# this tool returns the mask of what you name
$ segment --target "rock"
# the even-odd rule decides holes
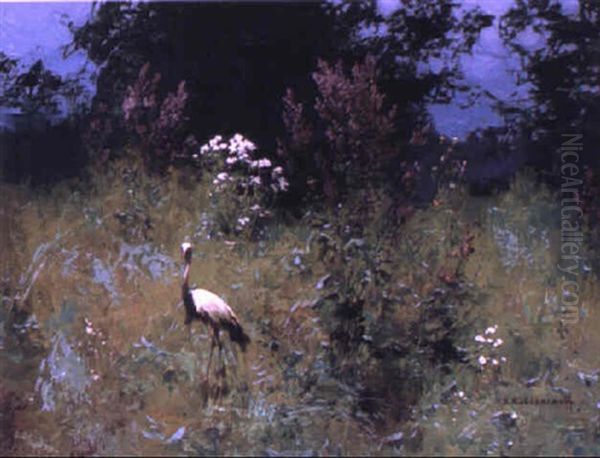
[[[365,243],[365,239],[352,238],[344,245],[343,250],[347,250],[352,247],[355,246],[358,248],[362,247]]]
[[[173,433],[169,439],[168,438],[167,443],[174,443],[182,439],[185,434],[186,428],[187,427],[181,426],[177,431]]]
[[[541,381],[541,377],[537,376],[539,377],[534,377],[527,380],[524,383],[526,387],[532,387],[536,385]]]
[[[562,387],[554,387],[554,386],[550,389],[553,391],[565,396],[570,396],[570,390],[566,388]]]
[[[383,439],[383,443],[385,444],[389,444],[394,446],[398,446],[402,444],[403,440],[404,434],[403,432],[397,432],[388,436],[387,436]]]
[[[493,414],[491,421],[497,428],[512,428],[518,426],[516,421],[518,417],[517,413],[513,411],[512,412],[500,411]]]
[[[319,279],[315,286],[316,289],[319,290],[323,289],[326,285],[331,276],[332,275],[328,274]]]
[[[580,371],[577,374],[578,379],[584,384],[588,387],[590,387],[598,383],[599,378],[599,374],[597,370],[595,373],[587,373]]]

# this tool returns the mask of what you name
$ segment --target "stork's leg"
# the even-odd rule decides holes
[[[210,367],[212,358],[213,352],[215,345],[215,333],[213,328],[213,335],[211,341],[211,347],[209,356],[209,360],[207,366],[206,374],[205,379],[208,380],[209,372]]]
[[[223,376],[225,372],[225,361],[223,358],[223,352],[222,354],[223,346],[219,336],[219,331],[217,328],[216,333],[216,338],[218,346],[219,354],[219,360],[221,363],[221,368],[219,372]]]

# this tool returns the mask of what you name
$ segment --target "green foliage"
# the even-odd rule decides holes
[[[462,201],[459,195],[444,195],[444,207],[427,213],[432,218],[431,233],[425,234],[410,227],[391,224],[388,217],[391,199],[372,190],[359,192],[351,199],[328,214],[307,216],[306,224],[312,225],[311,246],[312,262],[324,263],[326,274],[317,282],[318,297],[314,304],[320,311],[330,338],[330,358],[333,372],[347,383],[360,385],[363,398],[356,407],[369,414],[382,410],[397,413],[415,401],[424,380],[418,380],[430,361],[447,363],[465,356],[457,347],[462,331],[469,322],[470,303],[475,293],[471,285],[466,284],[464,267],[473,251],[474,233],[463,221],[454,221],[452,214]],[[393,388],[388,380],[397,380],[399,385]],[[432,243],[432,234],[439,243]]]

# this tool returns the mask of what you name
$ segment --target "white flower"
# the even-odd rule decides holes
[[[245,139],[240,145],[243,150],[255,151],[256,147],[254,143],[250,141]]]
[[[272,172],[272,176],[275,177],[283,174],[283,168],[280,166],[278,166],[274,168]]]
[[[223,182],[221,181],[225,181],[229,179],[229,177],[228,173],[224,172],[222,172],[217,175],[217,180]]]
[[[241,134],[237,133],[230,139],[228,148],[231,155],[237,155],[241,159],[246,159],[248,156],[246,151],[252,151],[256,149],[256,147],[254,143],[244,138]]]
[[[285,178],[281,177],[278,179],[279,187],[282,191],[286,191],[288,188],[289,184],[287,180]]]
[[[486,340],[483,336],[479,335],[475,336],[474,340],[481,343],[485,342]]]
[[[478,359],[479,364],[481,365],[485,365],[487,362],[487,361],[486,357],[482,356],[481,355]]]
[[[229,165],[231,165],[235,164],[238,160],[238,158],[234,156],[233,157],[229,157],[226,159],[226,163]]]
[[[263,158],[258,160],[252,161],[251,166],[254,168],[267,168],[272,166],[270,165],[272,165],[270,160],[265,158]]]
[[[262,181],[260,176],[252,176],[249,182],[250,185],[255,185],[260,186]]]
[[[239,225],[244,226],[249,223],[250,219],[247,217],[240,217],[242,218],[238,218],[238,224],[241,224]]]
[[[260,211],[261,210],[261,206],[258,204],[253,205],[250,209],[251,211],[256,212]]]
[[[497,365],[499,364],[498,360],[494,358],[493,360],[492,358],[492,363],[493,365]]]
[[[222,137],[221,135],[217,135],[210,140],[209,140],[208,144],[209,148],[213,150],[217,150],[221,149],[222,141]]]
[[[496,331],[498,326],[497,325],[493,325],[495,326],[489,327],[485,330],[485,334],[488,335],[493,335]]]
[[[493,343],[493,347],[495,348],[503,344],[503,341],[500,337],[499,339],[495,339],[497,340]]]

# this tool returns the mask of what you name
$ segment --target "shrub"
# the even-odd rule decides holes
[[[354,64],[351,77],[345,75],[340,62],[333,66],[322,60],[318,62],[318,69],[313,75],[319,94],[315,103],[315,109],[326,125],[325,133],[336,163],[344,168],[350,160],[353,166],[363,171],[371,168],[379,161],[380,157],[391,149],[390,139],[394,131],[395,106],[388,110],[384,106],[384,96],[379,90],[376,83],[377,74],[375,58],[367,56],[363,63]]]
[[[328,349],[333,373],[347,384],[360,387],[358,408],[367,413],[386,411],[391,414],[408,411],[407,407],[418,399],[420,389],[427,383],[425,372],[433,365],[463,358],[464,352],[458,347],[463,327],[472,320],[469,315],[477,290],[468,282],[465,267],[474,251],[477,231],[448,210],[462,202],[461,195],[451,194],[444,210],[429,209],[428,231],[423,231],[423,225],[418,220],[408,227],[389,224],[385,194],[370,197],[369,213],[357,202],[360,191],[332,211],[330,217],[320,219],[308,215],[310,225],[314,228],[310,238],[313,244],[309,253],[325,266],[325,275],[316,283],[317,297],[314,303],[322,315],[322,323],[329,336]]]
[[[386,108],[384,95],[380,91],[376,82],[377,76],[376,59],[368,55],[362,63],[354,64],[350,77],[346,75],[340,61],[334,66],[321,59],[313,76],[318,92],[314,107],[320,131],[316,131],[308,120],[303,105],[295,100],[293,93],[290,89],[283,100],[284,106],[283,119],[287,134],[285,142],[280,141],[280,151],[294,166],[293,171],[299,170],[298,162],[306,160],[307,149],[312,149],[313,170],[321,183],[323,193],[332,199],[349,188],[363,187],[366,182],[376,180],[396,150],[393,143],[396,107]]]
[[[161,102],[159,92],[160,74],[156,73],[151,76],[149,70],[149,64],[145,64],[140,70],[137,80],[127,88],[122,104],[123,117],[126,128],[140,146],[144,159],[147,163],[161,167],[173,161],[180,150],[191,142],[184,135],[186,118],[185,111],[188,95],[185,88],[185,81],[180,82],[175,93],[168,93]]]

